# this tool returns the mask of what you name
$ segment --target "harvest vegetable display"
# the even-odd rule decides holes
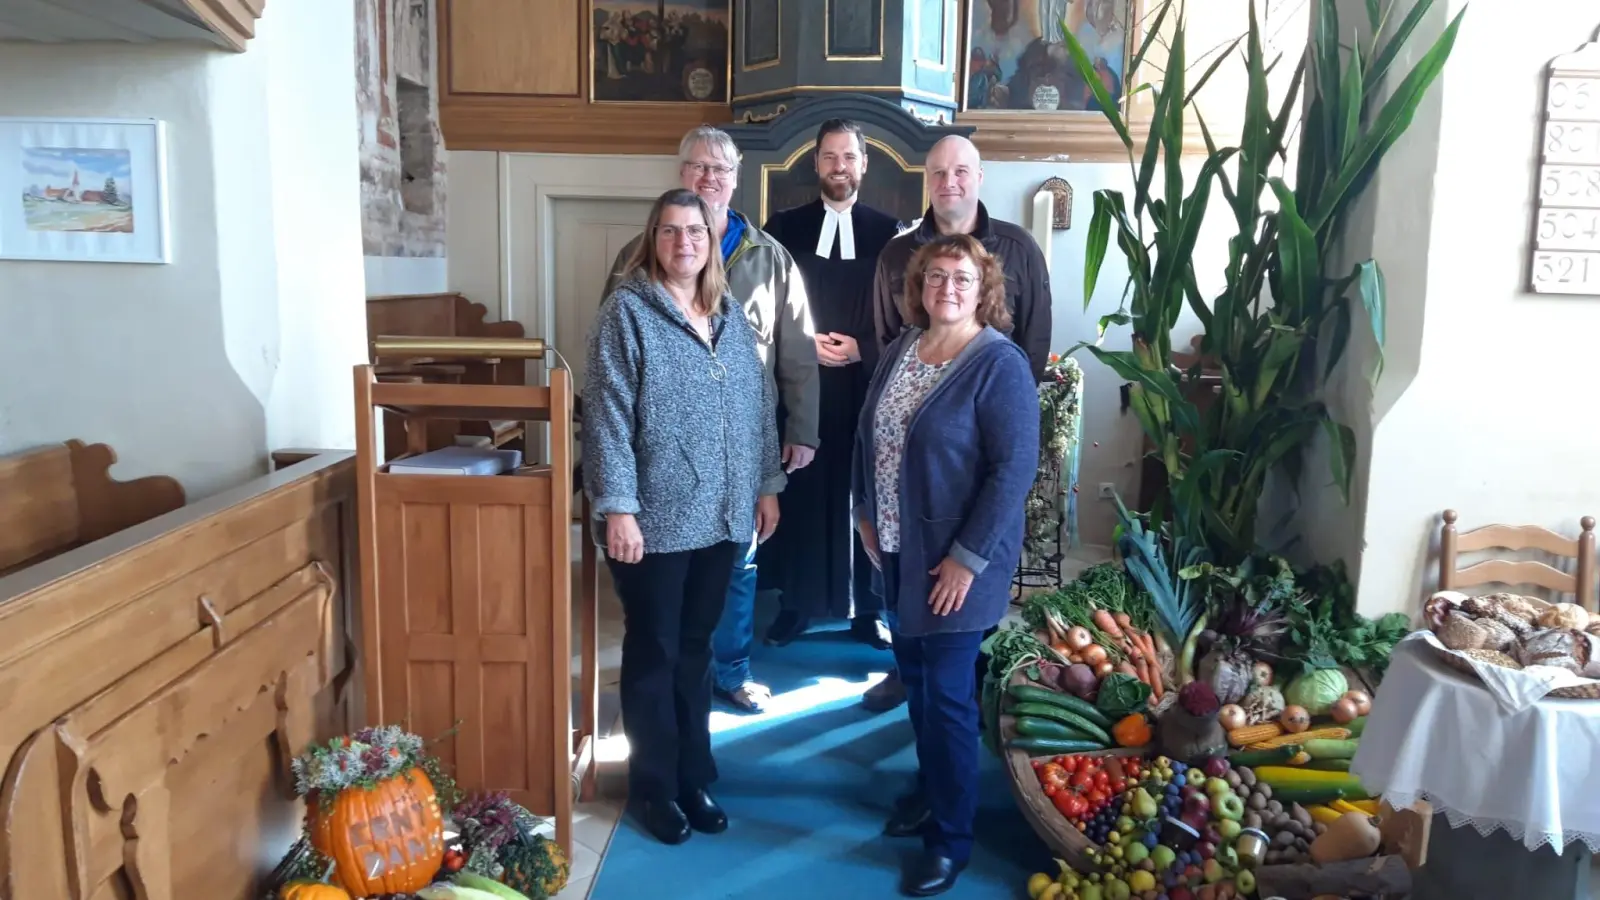
[[[311,748],[292,762],[300,793],[307,798],[307,829],[268,879],[262,900],[339,900],[368,897],[395,900],[548,900],[566,885],[571,865],[560,847],[542,833],[544,822],[500,792],[463,798],[437,759],[425,753],[423,740],[394,726],[366,729]],[[329,827],[353,816],[367,817],[359,827]],[[346,835],[340,843],[329,838],[335,831]],[[364,844],[359,835],[373,835]]]
[[[991,748],[1026,762],[1009,770],[1046,800],[1023,805],[1042,835],[1065,856],[1059,874],[1039,873],[1029,883],[1030,896],[1052,900],[1228,900],[1253,897],[1261,867],[1326,864],[1376,853],[1376,801],[1350,768],[1390,649],[1409,629],[1403,616],[1371,622],[1354,614],[1348,589],[1336,569],[1296,570],[1282,559],[1259,553],[1228,569],[1192,557],[1174,571],[1141,521],[1127,516],[1119,538],[1120,562],[1093,566],[1063,589],[1029,595],[1021,603],[1020,620],[985,641],[984,714]]]

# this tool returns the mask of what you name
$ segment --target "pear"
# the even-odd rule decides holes
[[[1147,820],[1155,817],[1159,809],[1158,804],[1145,788],[1141,787],[1135,791],[1133,802],[1133,811],[1138,818]]]

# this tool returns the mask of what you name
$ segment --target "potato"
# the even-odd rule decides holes
[[[1258,812],[1252,810],[1245,813],[1242,819],[1243,826],[1247,828],[1261,829],[1263,823],[1262,818]]]
[[[1281,815],[1284,813],[1284,809],[1280,801],[1268,799],[1266,810],[1275,815]]]
[[[1260,782],[1252,789],[1256,792],[1270,800],[1272,796],[1272,790],[1271,785],[1265,782]]]
[[[1314,835],[1321,836],[1326,830],[1326,824],[1317,821],[1313,826]]]
[[[1224,777],[1226,782],[1232,787],[1236,789],[1240,787],[1242,783],[1242,779],[1237,771],[1229,771]]]
[[[1252,788],[1257,784],[1257,777],[1252,769],[1247,767],[1236,770],[1239,776],[1241,783]]]
[[[1286,849],[1294,845],[1294,836],[1286,832],[1278,832],[1273,838],[1271,843],[1274,848],[1281,849]]]
[[[1252,794],[1247,802],[1248,809],[1259,811],[1265,810],[1268,802],[1264,796],[1259,794]]]

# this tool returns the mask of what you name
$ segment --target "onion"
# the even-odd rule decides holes
[[[1231,731],[1245,727],[1248,723],[1248,717],[1244,709],[1236,704],[1228,704],[1219,709],[1218,722],[1224,730]]]
[[[1371,699],[1365,692],[1358,690],[1353,690],[1346,693],[1345,698],[1351,700],[1355,705],[1358,716],[1364,716],[1370,713],[1372,703]]]
[[[1358,706],[1352,698],[1347,695],[1334,702],[1330,709],[1330,715],[1337,724],[1344,725],[1349,723],[1359,716]]]
[[[1093,667],[1097,667],[1108,659],[1108,653],[1104,647],[1092,643],[1080,651],[1080,655],[1084,662]]]
[[[1081,651],[1093,643],[1093,638],[1088,629],[1081,626],[1074,626],[1066,632],[1066,645],[1074,651]]]
[[[1114,666],[1109,660],[1105,660],[1093,667],[1097,678],[1103,679],[1114,671]]]

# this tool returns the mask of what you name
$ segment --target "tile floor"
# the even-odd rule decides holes
[[[622,614],[606,569],[600,568],[600,613],[598,625],[598,660],[600,691],[600,716],[597,758],[599,766],[597,800],[577,805],[573,828],[574,841],[571,870],[567,887],[557,895],[556,900],[587,900],[623,810],[626,780],[626,744],[622,736],[617,686],[619,679],[622,630]],[[1070,553],[1063,567],[1063,580],[1072,580],[1084,567],[1110,558],[1106,548],[1088,547]],[[575,525],[573,541],[575,553],[583,536]],[[576,671],[580,661],[575,655],[573,664]]]

